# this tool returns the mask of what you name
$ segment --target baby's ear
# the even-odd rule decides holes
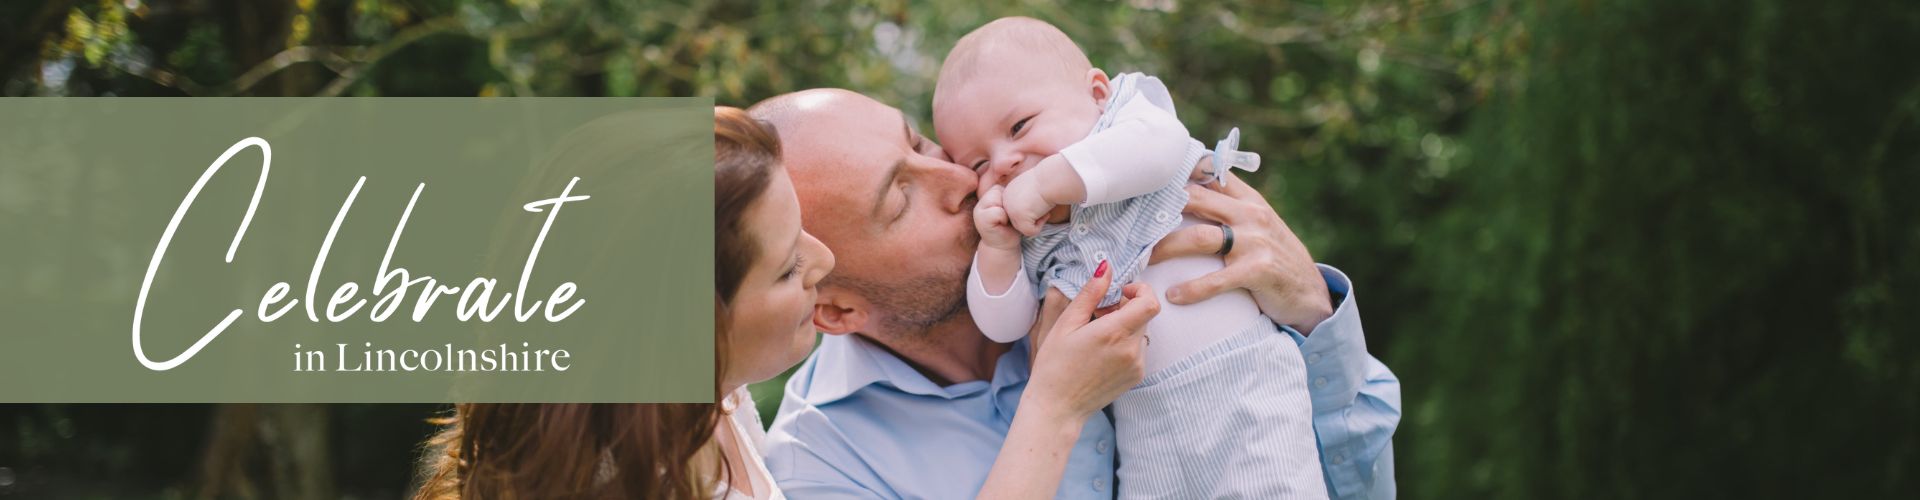
[[[1091,95],[1098,106],[1105,107],[1109,98],[1111,97],[1111,89],[1108,75],[1102,70],[1098,68],[1092,68],[1088,70],[1087,77],[1090,83],[1090,87]]]
[[[870,305],[865,299],[845,290],[822,287],[820,291],[813,320],[815,327],[822,332],[830,334],[844,334],[862,331],[867,321],[867,310]]]

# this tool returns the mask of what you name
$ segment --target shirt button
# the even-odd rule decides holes
[[[1314,364],[1318,362],[1321,357],[1319,353],[1310,353],[1306,358],[1306,363],[1310,364]]]
[[[1075,224],[1074,229],[1075,233],[1079,235],[1084,235],[1090,232],[1090,226],[1085,223],[1078,223],[1080,224]]]
[[[1107,253],[1103,251],[1096,251],[1092,256],[1094,260],[1096,267],[1098,262],[1107,261],[1110,259]]]
[[[1108,452],[1109,448],[1109,442],[1103,439],[1098,441],[1096,445],[1096,452],[1099,454],[1104,454]]]
[[[1326,386],[1327,382],[1326,378],[1321,377],[1316,379],[1312,382],[1316,388],[1323,388]]]
[[[1155,214],[1155,221],[1163,223],[1171,220],[1171,215],[1167,212],[1160,212]]]
[[[1106,487],[1106,483],[1104,479],[1095,479],[1092,484],[1094,491],[1104,491]]]

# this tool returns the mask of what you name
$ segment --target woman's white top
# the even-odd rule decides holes
[[[726,500],[777,500],[786,498],[779,490],[764,462],[762,454],[766,434],[752,397],[747,388],[743,386],[722,400],[721,407],[736,437],[737,449],[729,452],[740,457],[746,465],[748,477],[754,494],[750,496],[735,490],[727,483],[718,484],[714,498]]]
[[[779,492],[762,457],[766,433],[757,412],[757,408],[747,387],[741,387],[720,402],[726,424],[731,426],[737,445],[736,449],[728,451],[729,456],[740,456],[747,469],[747,477],[755,494],[749,495],[732,489],[730,483],[717,484],[711,498],[722,500],[785,500],[785,496]],[[603,449],[595,474],[595,484],[610,482],[618,473],[610,451]]]

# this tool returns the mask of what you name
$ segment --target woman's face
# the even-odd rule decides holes
[[[751,204],[742,217],[748,238],[759,248],[733,300],[729,313],[730,328],[724,387],[729,389],[772,378],[802,360],[812,348],[816,335],[812,320],[817,296],[816,286],[835,265],[834,255],[826,246],[802,229],[800,208],[794,188],[783,168],[776,166],[766,192]]]

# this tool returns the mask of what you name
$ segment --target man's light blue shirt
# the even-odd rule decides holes
[[[888,351],[856,335],[829,336],[790,379],[764,448],[766,462],[783,493],[790,498],[972,498],[984,483],[1009,429],[1029,374],[1028,343],[1023,339],[999,359],[991,379],[940,386]],[[1349,279],[1334,267],[1319,266],[1337,306],[1333,315],[1315,328],[1311,338],[1286,329],[1299,344],[1305,361],[1322,464],[1332,499],[1391,498],[1395,495],[1390,438],[1401,415],[1399,382],[1389,369],[1367,353],[1356,302]],[[1114,497],[1114,428],[1104,413],[1089,418],[1072,450],[1056,498],[1107,499]]]

